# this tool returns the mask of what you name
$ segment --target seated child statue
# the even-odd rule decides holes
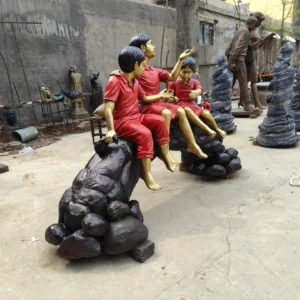
[[[198,106],[195,102],[195,100],[198,96],[202,94],[202,87],[199,81],[192,78],[193,75],[196,70],[196,62],[194,58],[190,57],[187,57],[182,64],[180,74],[180,78],[173,82],[169,83],[169,90],[174,90],[175,102],[179,107],[183,107],[187,114],[192,112],[203,119],[205,123],[199,118],[199,123],[198,127],[202,129],[205,132],[209,132],[207,128],[214,130],[218,134],[222,137],[226,137],[226,132],[220,129],[217,125],[213,117],[208,110]]]
[[[156,182],[151,173],[151,161],[154,153],[152,133],[159,149],[159,156],[164,162],[167,168],[171,171],[175,171],[177,164],[169,151],[169,137],[164,118],[158,115],[146,114],[141,114],[138,105],[138,98],[145,99],[166,99],[170,98],[170,94],[166,93],[162,93],[158,95],[146,96],[137,79],[141,76],[144,70],[145,56],[143,52],[135,47],[128,46],[121,51],[118,58],[119,65],[122,72],[120,76],[110,76],[109,80],[106,86],[104,98],[105,104],[105,116],[107,123],[108,131],[105,138],[108,143],[113,142],[113,137],[117,134],[132,143],[137,144],[137,157],[141,160],[142,170],[142,177],[149,189],[156,191],[162,189]]]

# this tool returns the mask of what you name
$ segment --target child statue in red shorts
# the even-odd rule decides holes
[[[159,148],[160,156],[169,170],[175,171],[177,165],[169,151],[169,137],[164,118],[158,115],[146,114],[141,114],[138,107],[138,98],[146,100],[165,99],[170,98],[170,94],[164,93],[152,96],[146,96],[137,79],[141,76],[144,70],[145,61],[145,57],[143,52],[135,47],[128,46],[120,52],[118,60],[122,72],[120,76],[110,76],[109,80],[106,86],[104,98],[105,102],[105,117],[107,122],[108,132],[105,138],[107,142],[112,142],[116,133],[121,137],[137,145],[137,157],[141,160],[142,168],[142,176],[148,188],[155,191],[162,189],[156,182],[151,173],[151,159],[154,155],[152,133]]]
[[[175,81],[170,83],[169,89],[174,91],[174,95],[176,98],[175,103],[181,107],[185,109],[186,114],[190,114],[192,112],[199,117],[203,118],[204,122],[199,118],[194,124],[206,132],[211,128],[216,132],[223,138],[226,136],[226,132],[220,129],[217,125],[213,117],[209,111],[196,105],[195,99],[202,94],[202,87],[199,81],[192,78],[192,76],[196,71],[196,62],[194,58],[190,57],[187,57],[182,64],[180,74],[180,78]],[[205,125],[206,122],[209,126]]]

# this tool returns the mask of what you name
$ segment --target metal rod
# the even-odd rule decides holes
[[[19,105],[21,106],[21,104],[18,92],[14,82],[13,83],[13,84],[17,97]]]
[[[9,84],[11,96],[11,100],[13,105],[14,105],[13,93],[12,88],[10,76],[8,67],[4,59],[4,57],[1,51],[0,54],[0,55],[2,59],[7,73]]]
[[[166,0],[165,16],[164,21],[163,29],[162,38],[161,46],[160,61],[160,68],[162,68],[162,58],[163,48],[164,40],[165,30],[167,17],[168,7],[168,0]]]
[[[11,26],[14,36],[18,52],[21,64],[25,79],[28,92],[30,100],[31,102],[32,100],[32,99],[30,91],[28,82],[24,66],[20,51],[20,50],[16,36],[14,26],[12,23]]]
[[[42,22],[34,22],[18,21],[0,21],[1,24],[42,24]]]

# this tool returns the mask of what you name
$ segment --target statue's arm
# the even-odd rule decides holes
[[[169,73],[168,81],[173,81],[177,80],[178,77],[180,72],[183,61],[189,56],[194,53],[194,48],[190,49],[185,50],[181,55],[180,55],[178,60],[176,64],[171,72],[172,73]]]
[[[115,102],[113,101],[106,101],[105,104],[105,117],[107,124],[108,131],[105,137],[106,141],[106,142],[111,143],[113,140],[113,138],[116,134],[114,127],[113,111],[115,107]]]

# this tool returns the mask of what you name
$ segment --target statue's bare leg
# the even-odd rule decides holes
[[[143,158],[141,159],[142,169],[142,178],[145,182],[146,186],[150,189],[154,191],[158,191],[161,190],[161,186],[157,184],[151,172],[151,158]]]
[[[166,121],[166,125],[168,133],[169,135],[170,133],[170,127],[172,115],[171,116],[171,111],[167,109],[163,109],[161,113],[161,116],[164,117],[165,121]],[[172,160],[172,162],[178,165],[179,163],[175,160],[171,154],[170,153]],[[168,146],[169,148],[169,143]]]
[[[265,109],[267,108],[267,106],[263,106],[260,102],[258,94],[257,86],[256,82],[251,82],[251,89],[253,96],[255,104],[255,106],[256,108]]]
[[[199,157],[199,158],[206,159],[208,155],[204,154],[196,142],[191,128],[185,112],[183,108],[179,108],[177,112],[178,125],[187,143],[187,148],[186,150],[193,153]]]
[[[220,136],[224,138],[227,135],[225,131],[221,130],[216,123],[214,118],[213,117],[208,111],[204,110],[200,116],[210,125],[210,127],[214,129]]]
[[[184,109],[187,117],[189,121],[196,125],[198,127],[202,130],[212,139],[216,136],[216,131],[213,130],[202,121],[193,111],[190,107],[185,107]],[[203,111],[202,115],[204,113]]]
[[[160,153],[160,158],[162,159],[166,166],[169,171],[173,172],[175,171],[178,164],[174,159],[171,154],[169,150],[169,143],[161,145],[158,145]]]

